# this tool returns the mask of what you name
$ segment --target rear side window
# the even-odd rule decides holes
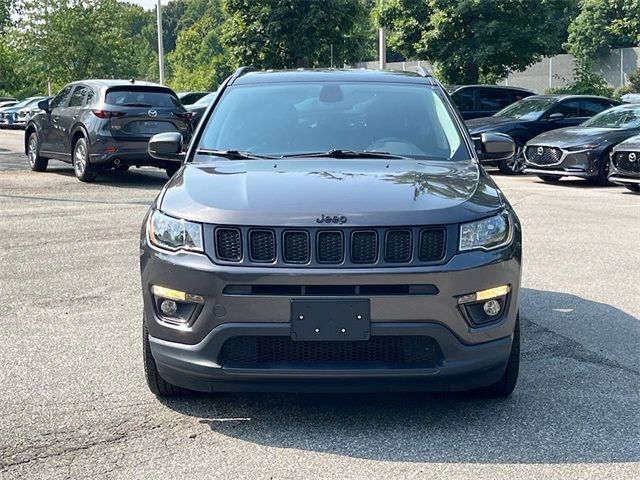
[[[590,117],[599,113],[609,108],[610,108],[611,104],[609,103],[594,101],[584,101],[580,103],[580,117]]]
[[[181,101],[170,92],[160,89],[154,89],[129,88],[125,89],[110,89],[107,93],[105,99],[105,103],[112,105],[127,107],[140,107],[171,108],[181,106]]]
[[[75,89],[70,99],[69,103],[69,107],[79,107],[84,106],[88,104],[88,99],[90,95],[92,96],[93,93],[89,87],[82,85],[78,85]]]
[[[470,89],[464,89],[453,93],[451,97],[454,102],[460,111],[471,111],[475,109],[474,102],[474,91]]]
[[[511,103],[510,95],[508,91],[497,89],[483,89],[479,91],[480,97],[480,110],[491,110],[495,111],[500,110]]]
[[[565,118],[575,118],[580,116],[579,111],[579,102],[575,101],[568,101],[563,103],[562,103],[557,106],[550,111],[549,114],[559,113],[563,114]]]

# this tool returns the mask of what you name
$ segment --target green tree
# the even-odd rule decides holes
[[[362,0],[311,0],[307,1],[287,0],[222,0],[227,18],[223,26],[222,43],[228,53],[232,66],[251,65],[262,68],[330,67],[332,51],[334,66],[353,62],[368,57],[374,44],[370,35],[370,16],[366,7],[369,3]]]
[[[577,12],[577,0],[386,0],[376,13],[380,23],[388,28],[388,45],[408,58],[422,58],[435,63],[438,72],[444,81],[451,83],[476,83],[480,81],[493,82],[513,71],[521,71],[544,56],[559,53],[566,35],[567,26]]]
[[[579,63],[587,67],[591,65],[599,58],[607,54],[611,49],[635,46],[640,43],[640,0],[584,0],[580,14],[572,21],[568,29],[569,35],[565,45],[566,49],[576,57]]]

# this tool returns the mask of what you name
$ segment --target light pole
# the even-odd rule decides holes
[[[164,63],[163,40],[162,21],[161,4],[161,0],[157,0],[157,21],[158,43],[158,54],[159,76],[159,83],[164,85]]]
[[[385,28],[381,26],[379,29],[379,68],[382,70],[386,68],[386,45],[385,32]],[[380,0],[381,8],[383,5],[385,0]]]

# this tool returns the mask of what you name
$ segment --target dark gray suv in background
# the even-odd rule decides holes
[[[350,70],[259,72],[243,67],[227,80],[207,112],[185,156],[180,133],[154,135],[149,144],[151,155],[162,160],[184,160],[184,165],[159,194],[144,222],[141,238],[141,275],[144,304],[143,337],[145,374],[151,391],[157,395],[172,395],[187,389],[206,392],[292,389],[480,391],[491,396],[507,396],[516,385],[519,362],[518,302],[520,293],[521,235],[519,220],[507,200],[478,162],[473,143],[441,85],[428,74]],[[504,134],[483,134],[481,140],[482,153],[504,159],[513,154],[514,142]]]
[[[41,101],[38,105],[42,111],[31,118],[25,127],[25,149],[32,171],[46,171],[49,158],[72,163],[77,178],[86,182],[94,180],[99,171],[110,169],[125,170],[132,166],[154,166],[165,169],[170,178],[180,166],[179,162],[153,159],[148,152],[148,141],[154,134],[166,132],[179,133],[187,141],[191,134],[191,116],[171,89],[154,83],[120,80],[85,80],[68,84],[53,99]]]

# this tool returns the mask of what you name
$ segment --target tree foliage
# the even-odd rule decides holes
[[[222,41],[229,55],[232,65],[252,65],[263,68],[330,67],[333,50],[333,65],[340,65],[360,60],[369,54],[373,45],[370,38],[369,16],[365,2],[361,0],[298,1],[294,0],[222,0],[227,18],[223,26]]]
[[[407,58],[422,58],[435,63],[439,73],[446,82],[463,84],[490,81],[506,76],[509,72],[522,70],[543,56],[559,53],[566,34],[566,29],[577,8],[577,0],[387,0],[378,11],[379,22],[389,29],[389,47],[399,51]]]
[[[611,49],[635,46],[640,44],[640,0],[583,0],[581,12],[568,28],[569,36],[565,46],[569,52],[573,54],[582,65],[589,66],[598,58],[607,54]]]

